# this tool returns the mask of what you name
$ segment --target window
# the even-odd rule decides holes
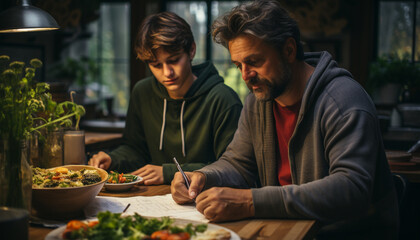
[[[412,0],[410,1],[379,1],[378,11],[378,44],[377,55],[381,57],[384,56],[390,56],[397,57],[401,59],[407,59],[413,62],[420,62],[420,50],[419,48],[420,44],[419,40],[420,34],[420,16],[419,1]]]
[[[197,51],[193,63],[198,64],[207,61],[212,61],[218,70],[220,75],[224,78],[226,84],[236,91],[241,99],[244,100],[249,91],[241,77],[240,73],[231,62],[229,52],[222,46],[213,42],[210,33],[211,23],[219,16],[231,10],[233,7],[238,5],[239,1],[215,1],[209,0],[207,1],[167,1],[166,6],[166,10],[174,12],[184,19],[190,24],[197,46]]]
[[[62,58],[69,58],[78,59],[87,58],[95,63],[98,69],[96,76],[87,81],[85,103],[94,101],[99,103],[99,108],[110,111],[115,114],[120,115],[125,115],[128,107],[130,81],[129,77],[130,29],[130,4],[123,1],[121,2],[103,2],[100,6],[100,14],[98,19],[87,26],[86,35],[88,36],[79,40],[71,44],[67,50],[63,52]]]

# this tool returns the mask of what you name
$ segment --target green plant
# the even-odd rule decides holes
[[[41,125],[31,128],[31,131],[35,131],[42,128],[54,129],[58,128],[62,126],[67,127],[71,127],[73,124],[72,118],[74,117],[76,121],[75,126],[76,130],[78,130],[81,117],[85,114],[85,110],[83,106],[69,101],[58,103],[49,98],[46,102],[45,106],[45,110],[36,117],[35,116],[34,120],[41,120]]]
[[[38,59],[32,59],[30,62],[31,67],[25,68],[25,62],[14,61],[9,64],[10,56],[2,55],[0,58],[0,68],[1,72],[0,79],[0,132],[2,137],[7,136],[16,140],[23,140],[32,132],[45,127],[58,126],[72,126],[71,118],[75,117],[77,129],[81,116],[85,114],[85,109],[81,106],[69,101],[57,104],[48,92],[49,88],[48,84],[35,81],[34,78],[36,69],[42,67],[42,62]],[[34,126],[35,120],[40,120],[43,122],[38,126]]]
[[[42,62],[37,59],[32,59],[30,62],[31,67],[24,68],[26,64],[23,62],[15,61],[8,64],[10,60],[10,56],[2,55],[0,58],[0,69],[1,73],[0,78],[0,129],[1,137],[6,137],[14,139],[18,141],[23,139],[28,136],[33,122],[33,114],[40,111],[44,108],[44,103],[48,97],[48,85],[44,83],[37,83],[34,79],[36,69],[42,67]]]
[[[403,87],[411,87],[420,83],[420,70],[418,66],[406,59],[399,59],[395,57],[380,57],[376,61],[371,63],[369,69],[369,75],[368,80],[366,84],[366,88],[369,93],[371,93],[386,84],[391,83],[399,84]]]
[[[32,123],[32,115],[43,108],[43,103],[47,96],[48,85],[41,83],[37,83],[34,79],[36,69],[42,67],[42,61],[33,58],[30,62],[30,67],[24,68],[26,63],[17,61],[10,62],[10,57],[3,54],[0,58],[0,149],[1,154],[0,175],[0,205],[21,208],[29,208],[31,203],[26,200],[26,195],[28,183],[24,173],[26,159],[23,151],[25,148],[25,140],[29,134]]]
[[[52,78],[57,79],[64,79],[80,87],[83,87],[90,83],[94,82],[98,75],[99,69],[95,61],[88,57],[82,57],[79,59],[67,58],[60,62],[54,65],[49,69],[49,73]]]

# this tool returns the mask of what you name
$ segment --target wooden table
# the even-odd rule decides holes
[[[89,158],[91,154],[97,153],[95,152],[113,149],[120,145],[122,142],[122,133],[105,133],[95,132],[85,131],[85,150]]]
[[[105,120],[85,120],[80,123],[80,127],[85,130],[95,132],[116,133],[122,133],[125,127],[125,121],[121,121],[121,120],[117,121]]]
[[[230,229],[238,234],[243,239],[286,239],[290,240],[305,239],[313,239],[318,229],[317,225],[315,220],[283,220],[275,219],[271,220],[263,219],[252,219],[248,220],[244,220],[220,223],[219,225]],[[149,196],[162,195],[170,193],[170,185],[148,186],[139,185],[134,187],[131,191],[122,193],[110,193],[102,190],[99,195],[104,196],[122,197],[143,196]],[[43,240],[48,233],[54,229],[30,226],[29,231],[29,240]]]
[[[85,131],[85,145],[90,145],[103,142],[118,140],[122,138],[122,133],[107,133],[93,132]]]

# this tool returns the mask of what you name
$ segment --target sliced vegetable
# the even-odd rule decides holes
[[[68,222],[66,228],[69,229],[73,230],[77,230],[81,228],[87,229],[88,227],[89,226],[85,223],[79,220],[72,220]]]
[[[178,233],[170,234],[167,239],[168,240],[188,240],[190,239],[190,235],[186,232],[180,232],[182,233]]]
[[[167,240],[170,234],[171,233],[167,230],[159,230],[161,231],[157,231],[153,233],[152,232],[151,238],[154,239]]]

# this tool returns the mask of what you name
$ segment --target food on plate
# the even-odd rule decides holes
[[[97,213],[98,220],[85,222],[77,220],[73,220],[68,223],[62,235],[63,239],[144,239],[165,239],[169,240],[172,239],[187,240],[196,235],[197,233],[206,231],[207,227],[207,224],[202,224],[194,225],[190,223],[184,226],[174,224],[174,219],[168,217],[156,218],[146,218],[136,213],[133,215],[122,217],[120,213],[112,213],[108,211]]]
[[[129,174],[120,173],[112,171],[110,171],[109,174],[108,178],[107,183],[129,183],[137,180],[138,178],[137,176]]]
[[[194,238],[194,240],[227,240],[231,239],[231,235],[229,231],[227,231],[224,229],[216,229],[212,230],[207,230],[203,233],[202,234],[198,234],[197,237]]]
[[[63,167],[59,167],[52,169],[45,169],[37,167],[32,167],[32,188],[58,188],[79,187],[93,184],[101,181],[101,177],[97,170],[91,169],[71,170],[67,168]]]

